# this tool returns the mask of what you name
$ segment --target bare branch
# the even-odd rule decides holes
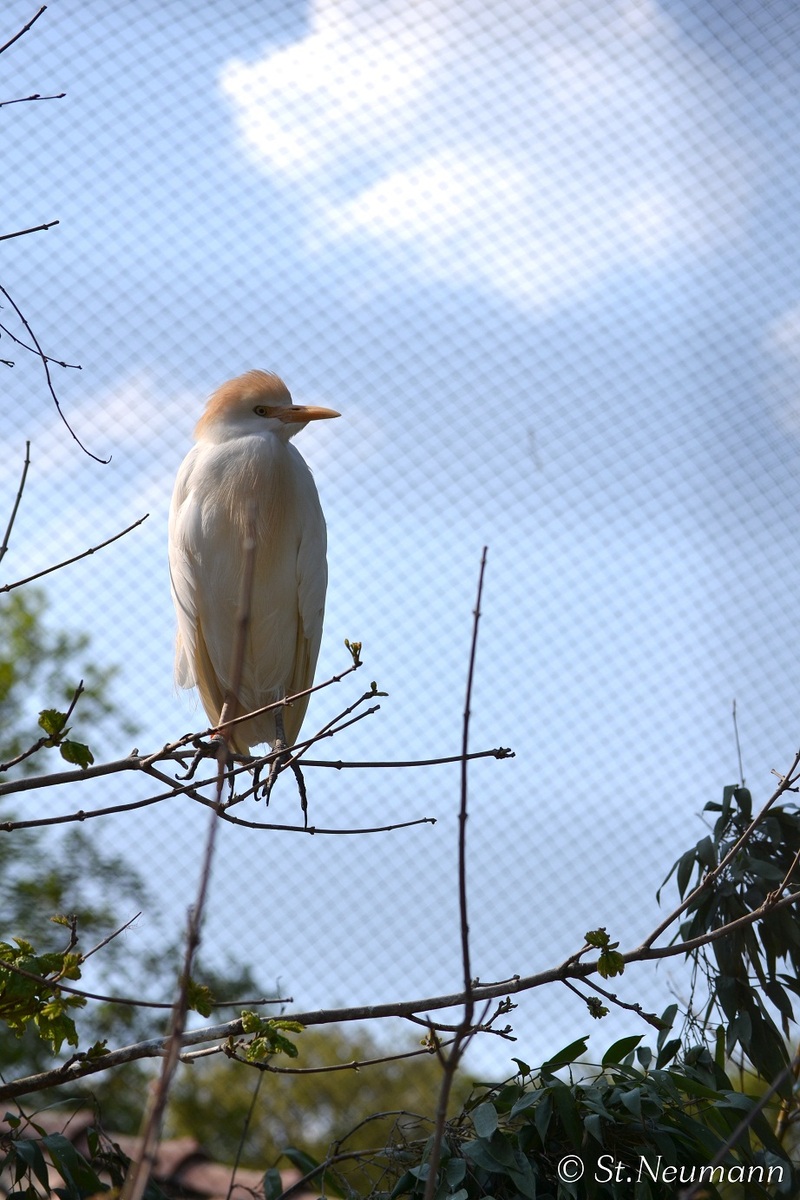
[[[434,1130],[428,1161],[428,1172],[425,1185],[425,1200],[433,1200],[438,1187],[438,1171],[450,1095],[455,1074],[464,1052],[473,1035],[474,1001],[470,954],[466,872],[466,837],[468,782],[468,750],[472,692],[477,646],[478,628],[487,550],[484,545],[481,558],[476,601],[474,612],[463,719],[459,818],[458,859],[458,877],[460,932],[464,986],[464,1012],[448,1055],[442,1059],[444,1067],[437,1107]]]
[[[47,6],[43,4],[32,18],[9,40],[0,47],[0,55],[17,41],[26,33],[46,10]]]
[[[663,1021],[655,1014],[646,1012],[639,1004],[622,1001],[617,995],[606,990],[592,980],[591,988],[604,996],[617,1007],[634,1012],[659,1031],[663,1028]],[[566,987],[588,1005],[589,998],[567,979],[561,980]]]
[[[398,768],[425,767],[458,763],[463,762],[465,757],[469,761],[490,757],[497,759],[515,758],[515,752],[509,748],[500,747],[478,752],[470,752],[466,757],[461,754],[421,760],[387,761],[366,761],[318,760],[304,759],[304,766],[311,767],[331,768],[339,770],[344,769]]]
[[[16,518],[26,481],[28,471],[30,464],[30,441],[26,440],[25,446],[26,446],[24,462],[19,486],[3,541],[2,546],[0,546],[0,562],[5,555],[8,549],[11,532]]]
[[[220,716],[221,743],[218,758],[216,801],[211,812],[196,899],[188,915],[185,952],[160,1077],[151,1094],[142,1125],[141,1145],[136,1161],[130,1164],[121,1192],[122,1200],[142,1200],[155,1163],[167,1101],[174,1073],[179,1061],[189,1005],[189,989],[195,955],[201,941],[201,929],[218,831],[220,826],[218,817],[228,757],[225,717],[235,709],[243,667],[247,633],[251,617],[251,605],[256,549],[255,506],[252,500],[248,506],[246,531],[243,548],[244,561],[237,615],[237,623],[231,674],[231,685],[225,697]]]
[[[40,231],[45,231],[60,223],[58,219],[35,226],[0,235],[0,241],[9,240],[21,236]],[[18,102],[19,101],[8,101],[6,102],[0,102],[0,108],[6,104]],[[40,97],[29,97],[26,99],[34,99]]]
[[[24,97],[19,97],[5,101],[0,101],[0,108],[12,105],[12,104],[43,100],[51,100],[63,98],[67,95],[63,92],[58,94],[51,94],[45,95],[37,93]],[[51,226],[40,226],[36,229],[48,228]],[[34,230],[25,230],[24,232],[31,232]],[[56,224],[59,222],[55,221],[50,224]],[[5,236],[18,236],[14,234]]]
[[[86,550],[79,554],[36,573],[26,578],[13,583],[0,586],[0,594],[8,592],[31,582],[91,555],[118,540],[139,526],[149,517],[149,512],[125,529],[103,542]]]
[[[230,1058],[263,1072],[284,1075],[306,1075],[327,1074],[344,1071],[357,1071],[361,1069],[397,1061],[403,1061],[422,1056],[431,1056],[434,1052],[433,1048],[426,1047],[364,1060],[356,1060],[346,1063],[329,1064],[315,1067],[291,1067],[275,1066],[268,1062],[253,1062],[240,1055],[233,1050],[220,1045],[219,1049]],[[183,1061],[190,1061],[194,1055],[189,1053],[183,1056]],[[202,1051],[197,1055],[206,1053]]]
[[[219,825],[216,813],[211,813],[196,900],[189,913],[184,960],[177,993],[173,1006],[169,1033],[164,1042],[164,1060],[158,1084],[152,1091],[143,1122],[140,1148],[137,1160],[131,1162],[121,1193],[122,1200],[141,1200],[154,1166],[170,1086],[180,1055],[188,1005],[188,993],[194,957],[200,942],[200,930],[211,871],[216,838]]]
[[[72,428],[62,409],[52,381],[49,366],[50,361],[42,349],[35,334],[26,318],[16,303],[5,288],[0,284],[0,291],[11,305],[23,325],[35,348],[35,352],[40,359],[44,370],[48,388],[58,413],[73,439],[86,454],[95,461],[104,465],[110,462],[110,458],[103,459],[89,451]]]
[[[37,351],[35,347],[29,345],[4,324],[0,322],[0,331],[10,338],[12,342],[28,352],[37,355]],[[51,356],[45,356],[48,362],[66,369],[82,370],[81,365],[70,363],[57,359]],[[15,363],[4,360],[8,366],[13,366]]]
[[[350,666],[339,674],[311,687],[226,721],[228,728],[252,718],[288,705],[299,699],[339,682],[352,673],[362,664],[358,663]],[[163,750],[151,756],[152,762],[197,741],[219,732],[219,726],[211,726],[202,731],[186,734],[175,742],[167,744]],[[251,766],[257,761],[265,762],[269,760],[270,754],[259,760],[249,758],[246,766]],[[297,745],[305,745],[302,741],[290,749],[296,749]]]
[[[132,926],[135,921],[141,916],[141,911],[121,926],[116,929],[83,955],[84,961],[97,952],[102,949],[118,936]]]

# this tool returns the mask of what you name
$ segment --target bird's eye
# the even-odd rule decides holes
[[[255,414],[263,417],[267,416],[269,411],[267,407],[262,405],[258,405],[260,406],[255,406],[254,410],[253,410]]]

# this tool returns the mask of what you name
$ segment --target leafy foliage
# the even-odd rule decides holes
[[[64,1041],[73,1046],[78,1045],[78,1036],[71,1011],[86,1004],[83,998],[65,993],[57,985],[64,980],[76,981],[80,979],[81,956],[74,952],[74,936],[65,950],[59,953],[37,954],[30,942],[14,937],[15,946],[0,942],[0,1019],[19,1037],[31,1025],[35,1026],[41,1039],[48,1043],[53,1054],[58,1054]]]
[[[794,904],[777,909],[776,902],[800,886],[800,812],[794,804],[774,805],[712,886],[702,888],[690,901],[676,937],[684,941],[720,928],[766,905],[765,916],[757,923],[746,923],[692,952],[697,974],[706,977],[708,996],[700,1026],[707,1029],[716,1012],[725,1029],[727,1055],[732,1056],[739,1048],[762,1080],[773,1081],[790,1062],[787,1040],[794,1014],[794,998],[800,994],[800,929]],[[752,799],[748,788],[732,785],[724,789],[722,802],[707,803],[705,811],[719,814],[712,831],[678,859],[673,868],[681,898],[689,892],[693,875],[700,885],[709,871],[717,867],[752,821]],[[792,1080],[787,1073],[780,1088],[784,1096],[790,1093]]]
[[[604,926],[596,930],[588,931],[585,935],[586,944],[599,949],[600,953],[598,957],[598,972],[602,978],[610,978],[616,975],[620,975],[624,972],[625,964],[623,956],[618,951],[619,941],[612,942]]]
[[[586,1040],[577,1041],[535,1072],[522,1072],[501,1084],[478,1089],[457,1120],[450,1123],[437,1181],[436,1198],[516,1200],[520,1197],[559,1200],[628,1200],[634,1181],[636,1200],[674,1200],[677,1184],[693,1180],[754,1105],[754,1099],[736,1090],[722,1067],[703,1046],[691,1049],[678,1061],[667,1035],[675,1009],[668,1010],[655,1050],[640,1045],[640,1036],[622,1039],[607,1050],[599,1067],[580,1066],[576,1079],[574,1060],[586,1050]],[[746,1196],[753,1199],[795,1194],[800,1178],[761,1113],[724,1161],[714,1180],[748,1180]],[[387,1195],[421,1197],[427,1176],[427,1144],[418,1150],[416,1163],[408,1166],[411,1147],[402,1147],[387,1162],[387,1175],[393,1165],[397,1180]],[[731,1194],[711,1183],[703,1193],[707,1197]],[[555,1072],[570,1064],[570,1078],[564,1081]]]
[[[85,685],[74,715],[81,727],[91,729],[93,738],[100,732],[110,732],[113,727],[131,735],[134,727],[119,714],[110,697],[110,689],[118,667],[99,668],[89,661],[89,635],[50,631],[46,619],[47,602],[43,590],[34,588],[8,593],[0,603],[0,764],[10,763],[40,740],[42,749],[49,745],[60,746],[63,757],[77,765],[88,765],[86,740],[64,739],[67,732],[58,721],[73,699],[77,685],[82,678]],[[27,773],[40,767],[35,757],[23,760],[14,770]],[[44,705],[37,718],[32,702],[37,696]],[[37,723],[45,738],[34,732]]]
[[[39,1122],[8,1112],[4,1119],[9,1132],[0,1135],[0,1173],[13,1181],[13,1190],[7,1192],[8,1200],[35,1200],[56,1190],[59,1200],[82,1200],[108,1192],[108,1183],[117,1193],[122,1186],[130,1159],[96,1127],[90,1127],[86,1132],[89,1153],[88,1157],[80,1153],[70,1140],[61,1132],[48,1132]],[[145,1200],[164,1200],[163,1193],[150,1181],[145,1191]],[[60,1176],[57,1189],[52,1189],[47,1159]]]
[[[288,1032],[301,1034],[305,1027],[297,1021],[280,1018],[264,1018],[247,1009],[242,1013],[243,1031],[252,1038],[245,1050],[245,1058],[247,1062],[255,1063],[268,1061],[274,1054],[282,1053],[291,1058],[297,1058],[299,1053],[296,1044],[284,1035]]]
[[[58,746],[62,757],[66,761],[80,766],[85,769],[94,762],[94,757],[87,745],[66,738],[69,728],[66,723],[69,715],[54,709],[47,709],[40,712],[38,724],[45,731],[46,739],[40,739],[43,747],[51,747]]]

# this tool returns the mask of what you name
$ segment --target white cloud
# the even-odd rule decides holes
[[[308,247],[377,245],[394,255],[395,266],[436,278],[491,287],[528,306],[545,307],[585,289],[610,269],[635,264],[650,267],[675,256],[701,253],[724,244],[739,233],[746,205],[750,164],[729,111],[730,83],[706,58],[679,37],[670,20],[653,4],[541,3],[525,12],[502,0],[488,9],[472,0],[408,6],[391,1],[366,5],[357,0],[318,0],[306,38],[250,64],[234,60],[222,71],[221,88],[233,103],[244,146],[260,167],[290,183],[307,218]]]

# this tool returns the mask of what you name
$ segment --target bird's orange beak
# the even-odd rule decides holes
[[[339,417],[341,414],[335,410],[319,406],[289,405],[291,406],[276,406],[270,409],[269,415],[287,424],[300,424],[315,420]]]

